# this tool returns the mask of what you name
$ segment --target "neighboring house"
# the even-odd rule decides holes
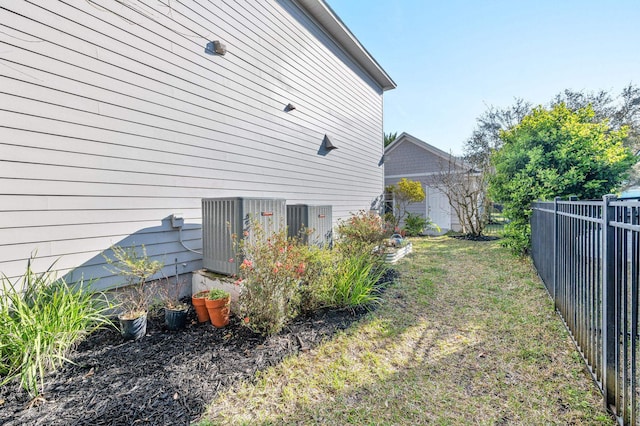
[[[422,183],[425,194],[425,201],[420,203],[413,203],[408,206],[408,212],[421,215],[428,218],[440,227],[442,233],[449,230],[460,231],[461,227],[458,219],[450,204],[446,194],[434,187],[433,183],[438,174],[450,167],[455,167],[451,155],[413,136],[404,132],[385,148],[384,161],[385,186],[395,184],[404,178]]]
[[[182,237],[186,247],[201,251],[201,199],[209,197],[277,197],[295,203],[333,206],[333,221],[370,206],[383,191],[382,142],[383,92],[396,85],[323,0],[214,1],[203,8],[203,2],[116,1],[30,2],[17,0],[5,3],[0,11],[0,87],[0,272],[14,278],[23,272],[30,254],[37,251],[36,271],[59,259],[54,269],[73,278],[102,278],[95,287],[104,288],[119,283],[106,269],[101,252],[112,245],[146,245],[148,254],[166,263],[164,275],[188,272],[202,267],[202,256],[183,248],[169,218],[179,212],[186,219]],[[325,134],[337,149],[326,150]]]

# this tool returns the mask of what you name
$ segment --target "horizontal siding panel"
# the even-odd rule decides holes
[[[282,84],[290,91],[294,92],[301,87],[308,91],[305,95],[315,100],[330,95],[332,100],[364,101],[358,96],[372,97],[364,90],[357,91],[363,86],[362,80],[352,75],[351,69],[308,42],[291,46],[293,40],[299,37],[301,31],[295,30],[283,32],[281,28],[287,28],[293,21],[285,22],[263,16],[249,15],[262,5],[258,2],[248,3],[227,3],[220,7],[206,9],[195,4],[192,10],[179,3],[166,5],[171,7],[170,17],[173,21],[180,22],[182,31],[192,31],[194,24],[198,26],[200,34],[207,34],[212,25],[216,27],[216,35],[233,48],[233,54],[242,58],[247,67],[256,67],[256,73],[264,79],[266,69],[269,77]],[[322,65],[324,70],[335,64],[344,65],[340,71],[331,74],[332,78],[312,79],[307,70]],[[372,102],[358,112],[374,118],[376,113],[381,113],[380,106]],[[346,103],[337,107],[341,115],[349,114],[349,108],[343,108]],[[237,12],[231,16],[223,13],[225,10]],[[156,6],[154,10],[167,16],[168,12],[164,13]],[[266,48],[270,51],[269,55],[262,54]],[[160,2],[147,2],[151,6]],[[326,110],[330,114],[336,110]],[[350,88],[344,92],[342,88]],[[347,80],[345,76],[353,77]],[[351,92],[357,92],[355,97]]]
[[[203,88],[214,87],[220,87],[220,82],[210,80],[208,75],[206,79],[199,84],[200,90]],[[154,67],[146,70],[147,73],[157,71],[158,68],[167,62],[154,59],[158,62],[149,64],[149,58],[145,58],[144,63],[146,65],[157,65]],[[110,46],[109,42],[115,42],[113,37],[109,37],[108,41],[104,41],[100,34],[95,37],[100,37],[101,43],[96,42],[96,46],[100,46],[100,49],[105,49]],[[107,52],[108,57],[102,57],[112,63],[116,63],[122,56],[111,57],[112,52]],[[50,34],[48,35],[42,35],[42,39],[49,39],[54,35]],[[235,76],[239,74],[240,70],[233,70],[232,76]],[[344,99],[336,103],[336,105],[347,104]],[[260,87],[251,87],[251,93],[255,93],[256,89]],[[144,48],[147,50],[157,48],[154,46],[149,47],[148,45]],[[209,62],[205,64],[209,67],[216,65]],[[148,53],[142,50],[138,51],[142,54],[148,55]],[[351,127],[342,127],[348,132]],[[179,71],[174,74],[170,74],[170,76],[177,76]],[[264,73],[260,73],[260,78],[264,78]],[[162,76],[166,81],[167,77],[166,74]],[[228,79],[224,81],[225,86],[229,80]],[[204,55],[200,54],[198,58],[202,57]],[[140,65],[140,62],[136,62],[137,65]],[[130,48],[128,43],[126,48]],[[199,48],[197,52],[202,52]],[[116,17],[113,19],[120,19]]]
[[[157,221],[158,224],[172,214],[178,212],[166,210],[123,210],[47,210],[45,214],[41,211],[25,211],[21,212],[11,211],[2,213],[3,221],[0,229],[7,227],[14,228],[33,226],[56,226],[68,224],[96,224],[136,222],[140,222]],[[182,209],[181,213],[186,215],[190,214],[199,214],[199,209]]]
[[[225,171],[209,170],[204,173],[211,176],[196,177],[164,175],[156,173],[129,172],[105,169],[92,169],[81,167],[71,167],[33,163],[13,162],[0,161],[0,177],[11,179],[38,179],[43,176],[52,176],[48,180],[64,183],[76,183],[80,182],[107,185],[122,185],[122,194],[134,187],[153,187],[159,191],[165,189],[173,191],[187,188],[207,190],[218,185],[222,181],[254,186],[258,184],[265,187],[286,185],[292,190],[297,189],[307,191],[320,190],[324,187],[322,183],[289,173],[284,173],[280,176],[266,173],[257,166],[245,167],[240,170]],[[333,190],[334,194],[349,194],[351,189],[340,186]],[[72,158],[75,156],[68,153],[68,157]]]
[[[262,168],[258,166],[248,166],[238,163],[235,168],[227,162],[211,160],[208,166],[193,167],[186,165],[180,167],[174,164],[106,157],[54,150],[45,150],[41,148],[29,148],[12,145],[5,145],[2,150],[11,155],[12,162],[1,161],[0,177],[11,178],[37,179],[43,176],[52,176],[51,180],[108,183],[120,183],[124,185],[150,185],[154,186],[208,188],[215,186],[217,181],[222,180],[255,183],[285,183],[293,188],[303,186],[311,191],[324,188],[328,185],[334,186],[337,193],[351,190],[342,186],[338,176],[314,176],[302,171],[286,171],[287,164],[282,162],[280,174],[277,168]],[[295,183],[288,182],[295,178]]]
[[[213,123],[211,129],[205,129],[174,122],[171,128],[161,121],[142,123],[131,120],[136,114],[131,111],[116,111],[122,118],[108,116],[106,110],[115,111],[106,104],[101,106],[102,114],[93,114],[81,109],[73,102],[80,97],[58,92],[56,97],[47,91],[41,91],[40,96],[45,99],[18,97],[0,93],[0,101],[4,105],[10,105],[11,111],[25,114],[26,126],[30,125],[31,111],[38,111],[40,116],[61,122],[72,116],[78,124],[115,130],[119,127],[120,131],[133,134],[140,134],[150,137],[162,137],[166,140],[179,139],[184,135],[205,138],[210,135],[221,133],[233,134],[236,139],[240,138],[244,141],[251,141],[252,145],[244,147],[245,152],[250,151],[254,148],[262,150],[269,147],[276,155],[280,152],[290,158],[298,158],[302,154],[308,155],[311,161],[320,163],[326,160],[316,154],[322,140],[321,135],[313,142],[314,146],[289,151],[275,143],[268,143],[264,133],[258,132],[256,126],[250,125],[253,130],[244,129],[219,123]],[[40,105],[48,96],[56,98],[58,103],[50,103],[45,110]],[[286,142],[282,135],[272,130],[270,138],[280,142]],[[347,164],[350,158],[345,155],[337,156],[338,165]],[[335,145],[339,146],[341,139],[334,137]],[[377,158],[373,157],[366,161],[374,162]],[[350,173],[358,173],[357,169]],[[164,128],[157,125],[164,125]]]
[[[29,74],[46,82],[46,85],[29,84],[19,80],[3,78],[0,83],[16,85],[22,96],[72,108],[79,109],[119,119],[125,119],[149,125],[167,128],[175,128],[180,125],[184,132],[192,132],[190,126],[201,129],[219,131],[224,128],[210,128],[213,123],[229,124],[274,138],[288,137],[292,141],[298,141],[303,134],[308,139],[314,136],[299,127],[291,130],[275,124],[270,120],[251,115],[238,111],[231,115],[221,113],[222,107],[217,108],[221,111],[207,110],[188,104],[162,106],[157,103],[89,85],[84,85],[76,80],[66,79],[34,69],[28,69]],[[43,60],[34,55],[25,56],[42,65]],[[83,96],[73,96],[73,92],[81,92]],[[52,61],[51,68],[59,63]],[[21,65],[15,65],[19,69]]]
[[[58,256],[63,257],[84,252],[99,252],[123,240],[128,241],[127,245],[134,245],[139,246],[143,244],[156,247],[159,253],[169,253],[165,249],[171,248],[174,253],[183,250],[176,231],[160,231],[156,228],[155,230],[144,230],[140,233],[136,232],[119,236],[94,237],[70,240],[66,239],[35,243],[29,243],[6,245],[0,245],[0,258],[10,261],[28,258],[31,253],[37,252],[38,257],[45,257]],[[183,241],[196,249],[201,250],[201,237],[189,239],[183,235]],[[158,248],[158,244],[165,244],[164,248]],[[102,263],[104,259],[99,259],[98,263]]]
[[[233,196],[286,198],[290,202],[332,205],[334,221],[360,209],[368,209],[382,190],[382,92],[348,55],[289,0],[238,3],[230,1],[202,2],[198,0],[126,2],[99,0],[95,5],[81,1],[41,2],[11,2],[0,6],[0,48],[3,52],[0,69],[0,216],[0,271],[14,277],[24,270],[24,259],[37,248],[36,270],[59,258],[56,268],[62,273],[99,278],[99,289],[118,283],[119,277],[110,277],[100,252],[113,244],[145,244],[152,257],[188,264],[186,272],[202,267],[201,256],[183,248],[167,219],[178,211],[186,217],[185,245],[196,250],[201,246],[200,198]],[[230,50],[224,57],[204,54],[204,45],[211,39],[221,39]],[[320,156],[319,148],[326,133],[339,149]],[[294,112],[283,111],[289,101],[298,106]],[[174,266],[165,266],[163,273],[173,276]]]
[[[107,237],[114,241],[118,241],[123,238],[134,233],[140,234],[157,233],[159,221],[149,221],[105,222],[96,227],[94,223],[84,224],[67,224],[55,226],[46,226],[12,227],[0,228],[0,246],[26,245],[28,250],[32,251],[41,241],[44,232],[51,241],[69,241],[82,240],[90,238]],[[198,220],[198,225],[189,225],[182,231],[183,241],[199,240],[201,236],[201,226]],[[177,232],[171,231],[175,233],[174,239],[178,239]],[[0,257],[5,260],[10,258]]]
[[[289,154],[278,154],[267,150],[269,146],[247,148],[238,144],[238,140],[229,135],[215,134],[216,140],[194,137],[182,137],[177,141],[140,136],[127,132],[123,132],[67,122],[63,125],[59,120],[35,116],[26,112],[37,106],[34,100],[28,102],[19,98],[12,108],[24,111],[18,113],[0,110],[0,122],[10,123],[13,128],[4,128],[0,134],[0,142],[7,144],[14,143],[29,133],[31,146],[66,151],[82,149],[84,153],[113,158],[147,158],[163,165],[169,165],[211,168],[211,160],[219,162],[224,161],[226,169],[235,168],[248,162],[263,163],[265,167],[281,171],[284,165],[288,170],[301,172],[311,177],[337,180],[341,176],[332,176],[327,173],[327,158],[317,155],[317,148],[295,155]],[[353,167],[349,170],[344,170],[344,175],[354,178],[369,178],[372,172],[377,175],[377,170]],[[332,138],[335,144],[344,143],[340,138]],[[377,169],[378,160],[365,162],[361,164],[375,164]],[[81,141],[68,141],[67,137],[74,139]],[[150,150],[144,146],[153,146]],[[66,115],[61,111],[60,116]],[[100,124],[98,119],[95,124]]]
[[[305,62],[303,56],[309,49],[297,50],[295,57],[288,55],[291,38],[296,36],[296,31],[289,32],[286,38],[270,39],[271,34],[278,34],[283,31],[274,32],[269,26],[268,22],[263,16],[256,19],[244,18],[243,13],[251,12],[256,3],[245,3],[243,8],[240,3],[221,3],[219,7],[205,9],[194,3],[192,10],[179,3],[172,3],[162,7],[159,1],[146,2],[159,18],[152,24],[144,23],[145,28],[164,37],[170,37],[179,34],[177,41],[184,50],[177,52],[174,45],[174,53],[179,53],[186,58],[194,52],[201,52],[202,45],[209,39],[184,36],[184,33],[210,34],[210,27],[216,27],[216,37],[220,36],[230,49],[230,53],[242,60],[241,65],[257,77],[256,83],[263,85],[265,81],[271,84],[270,90],[277,93],[278,89],[290,91],[300,87],[311,90],[312,99],[337,95],[330,100],[344,99],[364,83],[360,78],[352,78],[343,86],[351,89],[348,93],[336,89],[335,82],[342,80],[350,69],[343,64],[342,71],[334,74],[332,79],[312,79],[307,71],[290,66]],[[129,6],[129,10],[121,9],[117,12],[130,19],[139,20],[141,14],[136,8]],[[147,39],[147,34],[138,32],[140,25],[132,29],[124,28],[129,32],[138,34],[141,40]],[[320,63],[326,66],[331,63],[342,63],[327,55]],[[117,17],[113,16],[105,18],[118,26]],[[112,7],[113,3],[103,0],[101,4],[105,7]],[[282,22],[274,22],[274,28],[285,28]],[[338,111],[345,114],[349,109],[340,105]],[[238,69],[230,69],[229,77],[238,73]],[[321,86],[329,80],[335,81],[333,85]],[[315,52],[310,52],[312,58],[317,61]],[[269,49],[270,55],[264,55],[264,49]],[[284,47],[280,49],[273,49],[274,45]],[[364,109],[362,113],[369,114],[369,109]],[[229,67],[233,66],[234,62],[228,61]],[[361,94],[370,97],[364,90]],[[181,25],[176,29],[176,22]]]
[[[287,7],[283,4],[287,11],[269,9],[263,2],[249,2],[245,3],[233,3],[239,11],[255,9],[255,16],[264,14],[272,25],[266,25],[255,19],[245,19],[241,21],[254,31],[259,37],[271,41],[271,45],[291,45],[290,49],[275,54],[289,54],[285,59],[288,64],[300,64],[295,69],[298,75],[305,76],[305,69],[321,69],[332,78],[321,79],[322,86],[316,86],[319,91],[315,96],[320,96],[327,90],[345,100],[350,104],[360,104],[364,107],[357,112],[358,117],[353,121],[357,123],[364,121],[375,120],[382,112],[380,104],[376,102],[376,98],[371,96],[371,90],[376,84],[354,63],[350,59],[323,31],[318,29],[313,31],[314,37],[304,32],[304,23],[308,26],[311,21],[304,13],[294,6]],[[285,33],[278,29],[292,27],[298,30]],[[351,115],[355,112],[346,108],[340,112],[345,115]]]
[[[101,210],[105,211],[126,209],[133,210],[139,210],[158,209],[185,212],[179,209],[192,209],[198,215],[187,218],[200,217],[200,198],[177,198],[133,197],[81,197],[72,195],[68,196],[30,195],[8,195],[4,194],[0,206],[0,212],[46,210],[58,210],[62,211],[73,210]]]
[[[36,245],[13,245],[13,250],[21,252],[22,259],[13,260],[14,255],[11,251],[6,258],[6,246],[0,246],[0,253],[3,259],[11,259],[0,264],[0,272],[11,270],[15,271],[13,275],[8,275],[11,279],[23,272],[26,265],[25,259],[32,255],[36,256],[32,268],[37,271],[42,271],[55,262],[55,269],[60,277],[72,270],[76,279],[83,276],[85,280],[101,279],[99,290],[104,288],[110,283],[115,284],[123,278],[116,277],[115,282],[111,280],[104,281],[104,278],[109,278],[111,274],[102,253],[114,244],[126,247],[134,245],[139,248],[144,243],[148,255],[153,259],[161,261],[166,265],[157,277],[174,275],[175,271],[174,264],[176,257],[179,264],[187,262],[201,269],[201,256],[185,250],[178,241],[177,232],[164,230],[162,231],[148,232],[141,231],[128,234],[120,238],[116,236],[105,238],[99,237],[73,241],[67,240],[43,242]],[[201,240],[199,236],[187,238],[185,234],[183,240],[186,246],[197,250],[201,250]],[[196,269],[188,269],[179,273],[188,272]]]
[[[257,162],[264,159],[268,168],[283,169],[273,165],[278,162],[288,166],[293,170],[303,171],[310,176],[319,176],[326,175],[326,159],[317,157],[315,153],[306,153],[305,160],[312,159],[316,162],[305,161],[306,167],[301,162],[301,156],[281,155],[255,148],[249,149],[240,145],[230,137],[216,133],[218,140],[182,137],[180,142],[136,135],[67,122],[63,128],[61,122],[52,118],[45,118],[23,113],[16,113],[0,110],[0,120],[11,124],[14,128],[5,128],[0,134],[0,141],[7,143],[15,142],[15,137],[25,137],[28,133],[33,146],[47,149],[72,150],[81,142],[81,149],[89,154],[114,158],[127,158],[131,159],[150,158],[159,164],[210,168],[212,160],[225,162],[228,168],[247,164],[247,160]],[[363,177],[367,171],[354,170],[352,175]],[[65,133],[64,135],[51,134],[55,129]],[[22,109],[27,112],[30,105],[26,105]],[[145,145],[153,147],[145,149]],[[80,141],[68,140],[70,138]],[[194,145],[199,143],[203,146]]]
[[[338,188],[327,188],[323,191],[310,192],[303,187],[296,191],[295,188],[283,188],[282,185],[265,183],[259,185],[254,182],[237,183],[232,187],[228,187],[228,181],[216,181],[216,185],[209,188],[172,188],[137,185],[129,185],[125,190],[121,185],[105,183],[96,183],[61,181],[51,181],[46,179],[38,180],[7,179],[0,177],[0,185],[5,185],[4,193],[11,195],[39,195],[46,194],[67,196],[71,194],[82,196],[121,196],[124,192],[131,196],[150,197],[182,197],[187,196],[200,198],[217,197],[231,197],[235,196],[248,197],[265,197],[286,198],[287,194],[300,194],[312,198],[319,198],[321,194],[330,195],[335,199],[343,197],[354,202],[359,199],[358,193],[363,193],[362,197],[370,200],[382,192],[382,179],[377,180],[378,185],[367,183],[367,186],[352,187],[353,191],[349,194],[339,194]],[[371,192],[374,187],[375,191]]]

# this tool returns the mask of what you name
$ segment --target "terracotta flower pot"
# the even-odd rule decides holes
[[[199,324],[200,323],[209,321],[209,314],[205,303],[207,299],[208,291],[203,291],[192,295],[192,303],[198,319]]]
[[[214,300],[206,299],[206,305],[211,323],[217,328],[221,328],[229,324],[230,306],[230,295],[225,298],[219,299]]]

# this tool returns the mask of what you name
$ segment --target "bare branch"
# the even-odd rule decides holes
[[[487,180],[489,175],[488,170],[479,169],[450,154],[448,161],[440,161],[440,171],[432,177],[431,186],[444,193],[462,228],[463,233],[475,236],[481,236],[488,222],[488,215]]]

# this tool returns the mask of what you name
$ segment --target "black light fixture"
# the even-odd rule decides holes
[[[291,111],[296,109],[296,108],[292,103],[288,103],[285,108],[285,111]]]
[[[326,151],[330,151],[336,149],[337,149],[337,147],[333,145],[329,137],[325,134],[323,141],[323,147]]]

